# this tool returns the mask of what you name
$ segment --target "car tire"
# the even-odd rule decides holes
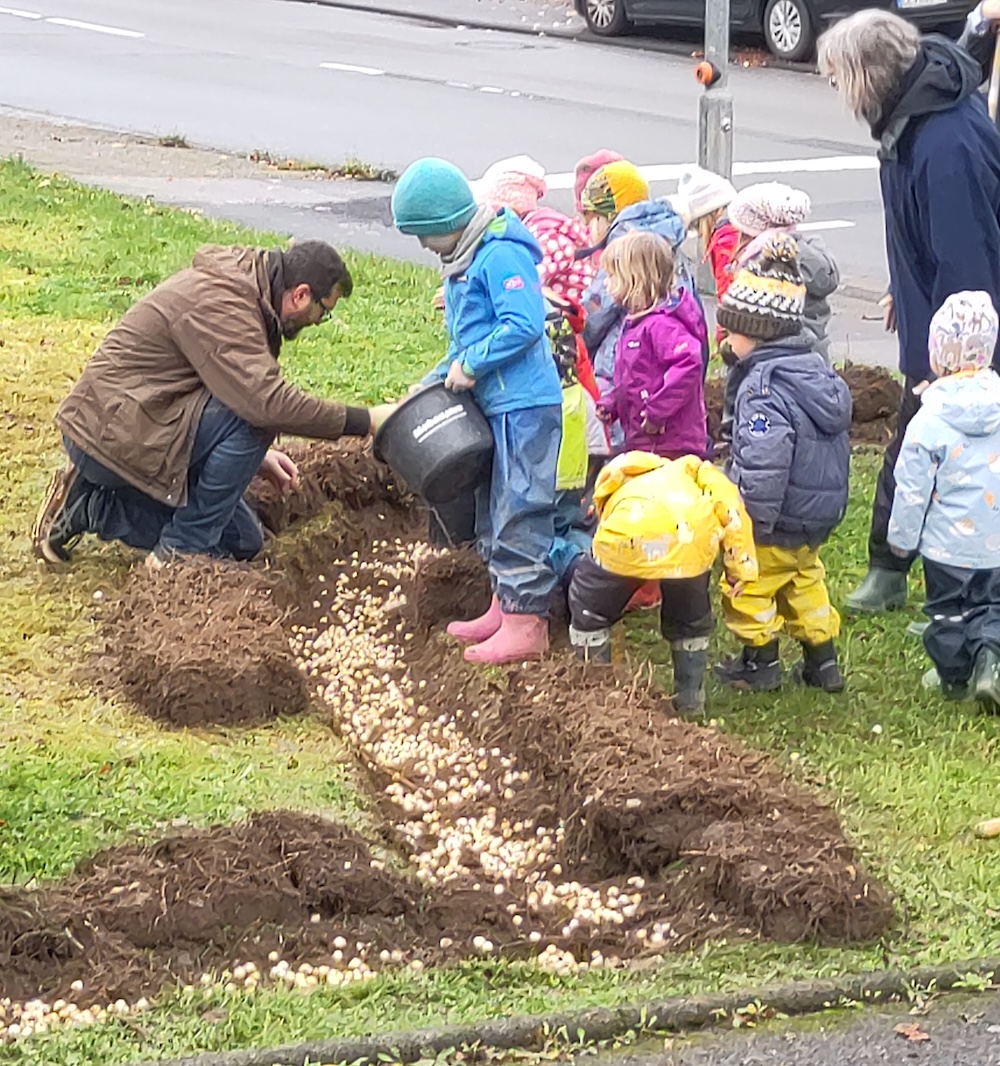
[[[584,0],[583,7],[584,19],[589,30],[596,35],[602,37],[611,37],[621,35],[628,31],[631,25],[625,7],[625,0]]]
[[[789,61],[802,61],[809,57],[815,45],[815,37],[811,15],[805,0],[767,0],[763,19],[763,30],[766,43],[770,51],[779,58]]]

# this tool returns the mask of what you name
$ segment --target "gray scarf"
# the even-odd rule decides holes
[[[475,214],[464,230],[454,250],[447,255],[440,256],[442,265],[441,270],[442,276],[446,279],[465,273],[471,265],[480,244],[489,226],[497,216],[496,209],[488,205],[479,206]]]

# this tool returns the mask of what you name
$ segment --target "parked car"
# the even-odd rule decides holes
[[[807,59],[813,52],[817,37],[829,23],[858,10],[874,7],[891,8],[926,31],[947,27],[955,28],[975,5],[975,0],[828,0],[731,0],[731,26],[738,31],[763,34],[768,48],[778,57],[792,61]],[[662,24],[703,25],[706,0],[574,0],[575,9],[585,20],[589,29],[598,36],[609,37],[620,35],[637,26]]]

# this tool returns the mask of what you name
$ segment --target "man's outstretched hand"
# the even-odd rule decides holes
[[[257,473],[271,482],[280,493],[284,496],[298,487],[298,468],[290,457],[277,449],[269,449]]]
[[[369,407],[369,413],[371,424],[371,431],[373,435],[381,426],[384,422],[397,408],[397,404],[393,403],[386,403]]]

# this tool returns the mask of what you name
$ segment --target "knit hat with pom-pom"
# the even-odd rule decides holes
[[[719,306],[717,313],[717,324],[728,332],[764,341],[795,335],[800,331],[805,299],[805,286],[802,281],[798,263],[798,245],[788,234],[774,233],[766,238],[757,252],[741,264]]]
[[[739,192],[729,204],[728,215],[732,224],[743,233],[754,238],[771,229],[791,229],[807,220],[811,210],[811,202],[807,193],[778,182],[753,184]]]

